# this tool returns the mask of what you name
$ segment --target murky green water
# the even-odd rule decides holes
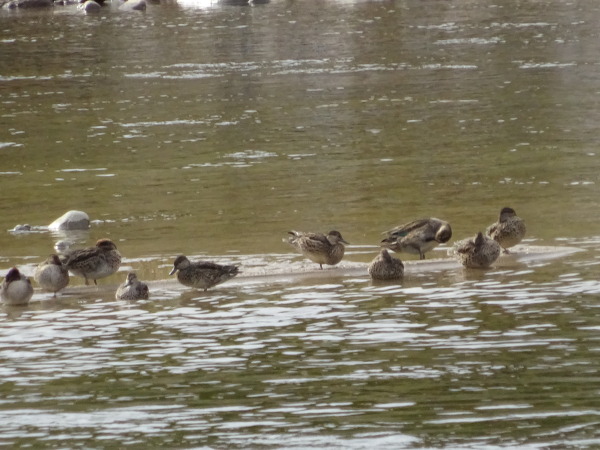
[[[86,289],[78,279],[56,301],[38,290],[28,308],[4,308],[0,317],[0,444],[7,446],[59,447],[368,448],[591,448],[600,445],[598,334],[600,328],[598,142],[600,75],[597,54],[599,6],[595,1],[567,2],[312,1],[305,0],[241,7],[208,2],[151,4],[145,13],[125,13],[110,7],[87,17],[71,7],[49,11],[0,11],[0,274],[15,264],[29,275],[60,237],[44,232],[13,234],[7,231],[21,222],[43,227],[71,208],[86,211],[94,221],[91,231],[78,239],[80,246],[110,236],[126,259],[120,273]],[[490,225],[504,205],[511,205],[528,222],[528,245],[580,247],[585,251],[554,259],[528,259],[484,272],[466,272],[452,265],[429,271],[407,263],[410,275],[400,284],[373,285],[355,265],[373,259],[382,230],[424,215],[450,220],[458,240]],[[285,276],[310,267],[281,242],[287,230],[339,230],[351,243],[341,271],[303,277]],[[177,253],[241,264],[246,276],[205,293],[163,282]],[[137,302],[114,301],[114,289],[130,267],[151,284],[151,300]],[[277,273],[273,279],[250,276]]]

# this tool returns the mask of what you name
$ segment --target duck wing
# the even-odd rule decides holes
[[[68,255],[64,263],[68,266],[76,265],[88,260],[93,259],[99,256],[101,252],[99,248],[95,247],[88,248],[75,250]]]
[[[196,271],[210,272],[210,271],[226,273],[238,273],[238,266],[232,265],[222,265],[208,261],[197,261],[191,265]]]
[[[431,219],[420,219],[401,225],[383,233],[390,237],[399,238],[404,237],[413,232],[417,230],[424,229],[431,229],[432,233],[435,234],[433,230],[432,223]]]

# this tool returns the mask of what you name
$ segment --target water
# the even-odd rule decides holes
[[[85,210],[93,220],[92,230],[77,237],[77,245],[89,245],[102,236],[114,239],[125,259],[120,273],[87,288],[77,279],[56,299],[37,290],[28,308],[4,308],[0,321],[0,443],[5,446],[65,447],[364,448],[591,448],[599,445],[598,370],[599,291],[597,97],[600,86],[596,57],[600,8],[593,2],[274,1],[253,7],[204,2],[151,4],[145,13],[122,13],[114,5],[87,17],[71,7],[42,11],[0,11],[0,274],[15,264],[29,275],[61,237],[44,231],[16,234],[7,231],[20,223],[45,226],[69,209]],[[503,205],[513,206],[528,223],[527,246],[579,247],[581,252],[508,257],[490,271],[466,271],[451,263],[419,264],[406,255],[407,277],[402,283],[372,284],[363,265],[375,256],[381,231],[423,215],[449,219],[459,240],[491,224]],[[280,241],[288,229],[324,231],[337,228],[351,244],[340,269],[318,273]],[[165,280],[178,253],[242,265],[243,275],[206,293],[190,290]],[[151,284],[151,299],[137,302],[115,301],[114,290],[130,268]]]

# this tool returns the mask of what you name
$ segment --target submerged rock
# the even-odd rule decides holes
[[[11,230],[10,231],[18,233],[21,232],[30,232],[32,229],[31,225],[27,224],[18,224]]]
[[[66,213],[62,216],[57,219],[47,227],[51,230],[85,230],[89,229],[90,225],[90,220],[88,215],[84,212],[75,210],[71,210]]]
[[[0,2],[0,6],[7,9],[28,8],[38,8],[53,7],[53,0],[12,0],[7,2]]]
[[[138,11],[142,11],[146,10],[147,4],[145,0],[129,0],[125,2],[119,7],[120,10],[129,11],[135,10]]]
[[[99,12],[101,9],[101,4],[93,0],[89,0],[82,3],[80,4],[78,8],[82,10],[86,13],[92,13]]]

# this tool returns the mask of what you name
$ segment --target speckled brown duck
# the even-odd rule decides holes
[[[238,266],[232,265],[222,265],[206,261],[191,262],[185,255],[179,255],[174,262],[174,266],[169,275],[174,275],[177,271],[177,278],[180,283],[186,286],[204,290],[205,291],[210,288],[226,281],[236,276],[239,272]]]
[[[470,238],[457,242],[454,247],[454,254],[458,261],[464,266],[468,268],[488,268],[497,260],[501,252],[501,247],[496,241],[485,236],[479,231],[475,238]]]
[[[403,278],[404,272],[404,265],[400,259],[392,257],[386,249],[381,249],[380,253],[372,260],[368,267],[368,273],[373,280],[398,280]]]
[[[452,236],[452,230],[450,224],[446,221],[435,218],[425,218],[416,220],[399,226],[384,233],[387,237],[381,241],[381,246],[392,250],[398,253],[403,252],[413,254],[418,254],[421,260],[425,258],[425,254],[440,244],[448,242]]]
[[[121,263],[121,256],[117,249],[116,245],[109,239],[101,239],[97,241],[95,246],[71,251],[67,256],[65,264],[68,270],[75,275],[85,279],[85,285],[89,284],[89,279],[93,280],[95,285],[97,279],[103,278],[111,275],[118,271]]]
[[[498,221],[491,225],[486,230],[486,235],[497,242],[503,249],[505,253],[509,253],[508,248],[515,246],[522,241],[526,233],[526,228],[525,221],[521,218],[517,216],[515,210],[509,207],[504,207],[500,213]]]
[[[149,289],[147,284],[139,280],[136,273],[132,271],[128,273],[125,282],[120,285],[117,290],[115,294],[115,298],[119,300],[134,300],[149,299]]]
[[[342,259],[345,252],[344,244],[349,245],[343,238],[340,232],[332,229],[327,235],[320,233],[289,231],[288,243],[310,260],[320,265],[321,270],[323,264],[330,265],[337,265]]]
[[[69,274],[67,269],[60,260],[59,256],[55,254],[52,254],[43,262],[38,265],[34,274],[34,279],[40,286],[43,290],[52,292],[56,298],[56,293],[66,287],[69,283]]]
[[[0,286],[0,298],[6,305],[17,306],[24,306],[28,304],[33,294],[34,290],[28,277],[23,274],[15,267],[12,267],[7,273],[4,280]]]

